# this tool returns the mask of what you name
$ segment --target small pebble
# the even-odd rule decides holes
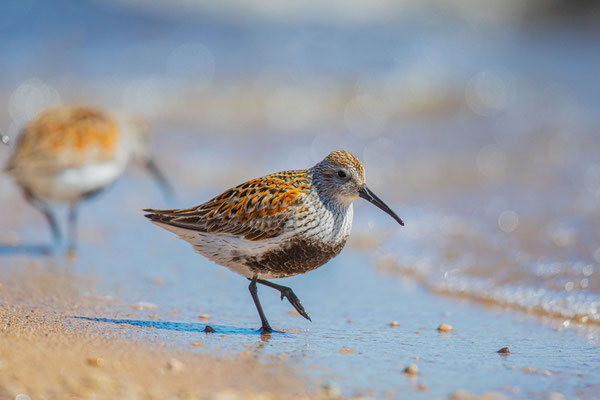
[[[68,250],[66,253],[66,259],[68,263],[74,263],[77,259],[77,253],[73,250]]]
[[[205,320],[210,318],[211,317],[207,314],[201,314],[200,313],[199,318]]]
[[[414,364],[410,364],[404,369],[403,373],[408,376],[414,376],[418,375],[418,367]]]
[[[130,306],[132,309],[141,310],[147,310],[156,309],[158,305],[148,302],[141,301],[136,303],[130,305]]]
[[[441,332],[452,332],[453,329],[451,325],[443,323],[442,323],[438,326],[437,330]]]
[[[158,285],[163,285],[164,283],[164,278],[160,277],[155,277],[152,281],[153,284]]]
[[[331,383],[329,384],[323,385],[321,389],[321,393],[325,399],[333,399],[340,398],[341,396],[341,391],[340,387],[336,384],[335,383]]]
[[[194,341],[196,342],[191,342],[190,345],[196,347],[202,347],[205,345],[200,341]]]
[[[565,397],[562,393],[556,392],[551,392],[549,396],[549,400],[564,400],[565,398]]]
[[[207,333],[213,333],[215,332],[213,328],[211,327],[212,326],[206,325],[204,329],[204,332]]]
[[[422,383],[418,383],[417,385],[417,389],[420,391],[425,391],[429,388],[424,384]]]
[[[508,348],[509,347],[504,347],[500,349],[496,352],[502,355],[506,355],[510,354],[510,352]]]
[[[174,358],[167,362],[167,369],[173,372],[179,372],[183,370],[184,368],[184,364],[178,360]]]
[[[104,359],[100,358],[92,357],[87,357],[86,360],[87,364],[93,366],[99,367],[103,367],[105,364],[105,363]]]
[[[355,350],[346,348],[341,348],[340,351],[341,354],[354,354],[355,352]]]
[[[389,323],[390,328],[391,327],[395,327],[399,326],[399,322],[397,321],[393,321]]]

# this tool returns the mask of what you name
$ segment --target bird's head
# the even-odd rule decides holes
[[[151,142],[150,127],[146,119],[137,114],[131,113],[120,112],[115,114],[124,137],[128,144],[129,148],[131,161],[146,168],[156,182],[167,199],[171,198],[174,192],[170,184],[163,173],[158,167],[154,159],[151,148]]]
[[[399,224],[404,225],[403,221],[380,199],[372,192],[368,189],[365,183],[365,172],[362,162],[356,157],[350,153],[342,150],[338,150],[332,152],[313,168],[315,176],[315,182],[318,186],[319,190],[332,200],[341,205],[347,207],[358,197],[365,199],[384,211],[395,219]]]

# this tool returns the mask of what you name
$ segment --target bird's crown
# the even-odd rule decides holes
[[[361,179],[364,181],[364,168],[362,162],[356,157],[350,153],[346,151],[342,150],[337,150],[332,152],[324,159],[333,165],[347,168],[351,168],[356,170]]]

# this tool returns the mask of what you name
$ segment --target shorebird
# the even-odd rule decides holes
[[[312,320],[291,288],[273,283],[265,279],[283,278],[305,273],[318,268],[340,253],[350,234],[353,216],[352,202],[359,196],[380,208],[402,225],[403,221],[380,199],[366,187],[363,166],[359,159],[345,151],[334,151],[310,169],[279,172],[243,183],[200,205],[192,208],[164,210],[145,209],[146,217],[159,226],[174,233],[192,245],[196,251],[214,262],[242,275],[250,280],[249,290],[261,320],[261,333],[271,333],[272,329],[264,313],[257,294],[257,283],[277,289],[305,319]]]
[[[61,242],[61,232],[56,219],[48,204],[50,201],[69,203],[68,224],[68,252],[74,252],[76,248],[76,227],[79,202],[99,193],[117,179],[131,161],[142,161],[166,193],[170,193],[170,186],[150,155],[148,127],[145,121],[138,117],[118,114],[109,114],[94,108],[64,106],[43,112],[26,125],[18,137],[13,151],[5,167],[22,189],[25,199],[44,215],[49,225],[56,245]]]

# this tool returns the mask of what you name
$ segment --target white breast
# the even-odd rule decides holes
[[[351,204],[347,207],[331,204],[327,206],[319,201],[312,201],[309,211],[308,224],[301,221],[294,222],[297,233],[309,238],[317,239],[327,244],[335,245],[341,241],[345,241],[351,232],[353,217],[353,205]]]
[[[22,176],[16,176],[17,180],[24,186],[31,190],[37,196],[44,199],[65,202],[71,202],[79,200],[84,194],[98,190],[106,186],[118,178],[125,168],[127,163],[111,161],[112,162],[97,163],[85,165],[78,167],[65,169],[53,174],[26,174]]]
[[[181,228],[159,222],[151,221],[155,224],[165,229],[174,233],[193,246],[194,250],[216,263],[244,276],[251,278],[254,274],[248,267],[241,262],[242,258],[255,256],[259,257],[263,254],[277,247],[281,242],[281,238],[274,238],[257,241],[252,241],[246,240],[240,237],[227,234],[221,234],[207,233]]]
[[[84,163],[78,166],[58,170],[42,171],[30,168],[26,165],[13,169],[12,174],[20,184],[33,192],[36,196],[46,200],[65,202],[74,202],[80,200],[83,195],[101,189],[116,180],[124,171],[129,161],[131,152],[129,144],[121,140],[114,159],[104,162]]]

